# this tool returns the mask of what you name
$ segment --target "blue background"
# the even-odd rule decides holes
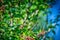
[[[54,6],[51,8],[49,8],[52,13],[49,17],[49,20],[52,20],[50,19],[54,20],[57,16],[58,15],[60,14],[59,11],[60,13],[60,0],[56,0],[55,4],[51,6]],[[54,36],[54,40],[60,40],[60,26],[57,25],[55,30],[56,34]],[[56,23],[60,25],[60,21],[59,21]]]

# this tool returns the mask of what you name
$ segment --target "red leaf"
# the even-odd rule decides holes
[[[34,38],[28,36],[27,35],[26,40],[34,40]]]

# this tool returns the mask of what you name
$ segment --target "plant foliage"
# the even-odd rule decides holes
[[[48,25],[48,21],[47,16],[49,12],[48,8],[50,7],[49,3],[54,1],[52,0],[0,0],[0,40],[39,40],[43,39],[44,40],[46,38],[46,40],[49,40],[45,37],[45,34],[49,32],[49,28],[50,29],[54,27],[50,24],[51,25]],[[48,39],[51,40],[51,38]]]

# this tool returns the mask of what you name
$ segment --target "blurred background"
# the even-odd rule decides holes
[[[0,26],[0,40],[60,40],[60,0],[54,0],[56,1],[52,0],[7,0],[9,1],[5,0],[0,0],[0,22],[1,20],[0,24],[1,28]]]

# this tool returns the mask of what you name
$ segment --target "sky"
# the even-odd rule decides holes
[[[49,17],[49,20],[52,20],[50,19],[54,20],[57,16],[58,15],[60,14],[59,12],[60,12],[59,8],[60,10],[60,0],[56,0],[55,4],[51,6],[54,6],[51,8],[49,8],[52,13]],[[55,36],[55,40],[60,40],[60,26],[57,25],[55,31],[56,32]],[[59,21],[56,23],[60,25],[60,21]]]

